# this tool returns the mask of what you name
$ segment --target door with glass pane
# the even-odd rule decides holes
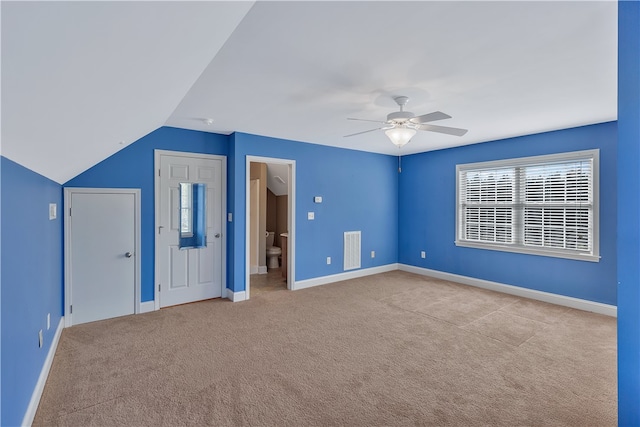
[[[224,179],[225,157],[185,153],[156,151],[156,269],[156,295],[159,299],[159,306],[164,307],[212,298],[221,297],[223,288],[223,252],[224,248],[222,243]]]

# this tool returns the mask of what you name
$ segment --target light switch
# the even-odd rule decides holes
[[[314,212],[308,212],[308,220],[314,220],[315,216]]]
[[[232,217],[233,217],[232,213],[228,213],[228,222],[232,222]]]
[[[314,198],[314,202],[317,203],[322,203],[322,197],[320,196],[315,196]]]
[[[52,220],[53,220],[57,218],[57,204],[55,203],[50,203],[49,206],[49,219]]]

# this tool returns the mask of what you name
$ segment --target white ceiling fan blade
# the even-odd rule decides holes
[[[387,123],[386,121],[374,120],[363,119],[355,118],[347,118],[347,120],[362,121],[378,123]]]
[[[434,112],[415,117],[410,120],[411,121],[415,123],[424,123],[451,118],[451,116],[439,111],[435,111],[437,112]]]
[[[385,128],[383,127],[379,127],[381,128],[377,128],[364,131],[351,134],[346,135],[343,137],[349,137],[358,135],[371,132],[377,131]]]
[[[419,126],[420,131],[421,130],[436,132],[451,135],[458,136],[462,136],[466,134],[469,130],[458,128],[448,127],[425,124],[423,124]]]

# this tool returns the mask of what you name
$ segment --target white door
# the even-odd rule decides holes
[[[106,193],[102,190],[92,192],[68,190],[67,202],[68,246],[68,293],[67,306],[73,325],[131,314],[135,312],[137,253],[136,190],[125,190],[120,192]]]
[[[159,163],[158,191],[156,203],[157,214],[156,231],[156,268],[160,307],[164,307],[212,298],[221,297],[223,281],[222,266],[223,241],[221,237],[223,224],[222,198],[223,190],[223,158],[211,156],[195,157],[191,155],[177,155],[159,154]],[[206,247],[195,249],[180,249],[179,244],[180,219],[179,190],[180,183],[202,183],[206,185]]]

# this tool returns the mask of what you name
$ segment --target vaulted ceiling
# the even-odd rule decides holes
[[[526,2],[343,1],[339,2],[10,2],[2,1],[2,155],[62,183],[162,125],[227,134],[236,131],[395,155],[419,152],[613,120],[617,119],[617,3],[612,1]],[[434,124],[470,129],[463,137],[421,131],[399,152],[380,130],[348,138],[343,136],[377,127],[376,123],[348,121],[348,117],[381,121],[397,107],[392,98],[401,94],[411,98],[406,108],[417,115],[440,110],[454,117]]]

